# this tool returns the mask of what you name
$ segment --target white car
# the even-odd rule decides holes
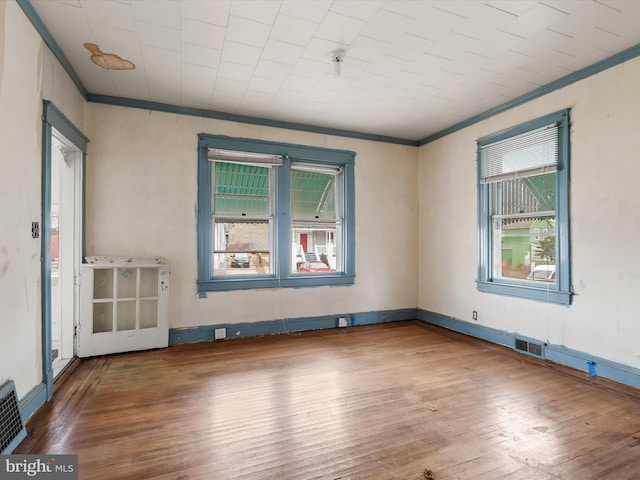
[[[536,265],[526,279],[530,280],[552,282],[556,281],[555,280],[556,265]]]

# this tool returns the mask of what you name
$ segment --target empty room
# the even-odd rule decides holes
[[[625,0],[410,0],[2,0],[0,14],[0,478],[209,480],[213,479],[515,479],[640,480],[640,257],[640,196],[636,178],[640,178],[640,2]]]

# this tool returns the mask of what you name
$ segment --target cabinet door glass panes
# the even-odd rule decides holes
[[[153,297],[158,295],[158,268],[139,268],[140,276],[140,297]]]
[[[113,298],[113,269],[94,269],[94,298],[99,299],[109,298]]]
[[[117,332],[147,328],[157,328],[158,324],[159,269],[151,267],[113,267],[115,268],[94,269],[94,285],[95,291],[94,304],[93,333]],[[115,281],[117,285],[115,289],[117,294],[114,299],[114,270],[116,275]],[[114,313],[115,315],[115,330],[114,327]]]
[[[140,300],[139,304],[140,326],[141,329],[148,328],[157,328],[158,300]]]
[[[117,302],[117,331],[134,330],[136,326],[136,301],[134,300],[132,301],[121,301]]]
[[[105,303],[94,303],[93,308],[93,333],[111,332],[113,329],[113,302],[107,302]],[[108,272],[112,275],[112,270],[108,270]]]
[[[117,298],[132,298],[136,296],[137,270],[136,268],[117,268],[118,280],[118,286],[117,291],[118,293]]]

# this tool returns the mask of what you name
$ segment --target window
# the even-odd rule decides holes
[[[478,182],[479,261],[478,272],[478,287],[480,291],[561,304],[571,304],[570,283],[568,199],[569,171],[569,110],[564,110],[477,140]]]
[[[354,284],[354,152],[201,134],[199,138],[198,205],[198,230],[199,292],[238,289]]]

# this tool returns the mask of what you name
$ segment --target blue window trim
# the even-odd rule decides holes
[[[565,109],[493,134],[477,139],[478,227],[478,270],[477,289],[482,292],[570,306],[572,299],[570,276],[570,246],[568,205],[569,201],[570,157],[570,109]],[[554,123],[558,123],[558,166],[556,188],[556,230],[557,234],[556,249],[556,283],[538,286],[528,282],[492,277],[491,267],[492,263],[490,185],[480,183],[480,151],[483,146],[521,134]]]
[[[198,192],[197,215],[198,259],[198,290],[201,296],[206,296],[207,291],[223,291],[243,289],[353,285],[355,277],[355,208],[354,175],[355,153],[351,151],[331,149],[201,133],[198,137]],[[213,278],[211,270],[212,232],[212,169],[213,162],[209,161],[207,154],[210,148],[279,155],[283,156],[283,165],[276,170],[276,209],[274,217],[274,273],[269,275]],[[303,161],[307,163],[338,165],[342,167],[344,179],[343,186],[344,211],[342,244],[345,259],[343,271],[324,274],[299,274],[290,272],[291,245],[290,182],[290,169],[292,161]]]

